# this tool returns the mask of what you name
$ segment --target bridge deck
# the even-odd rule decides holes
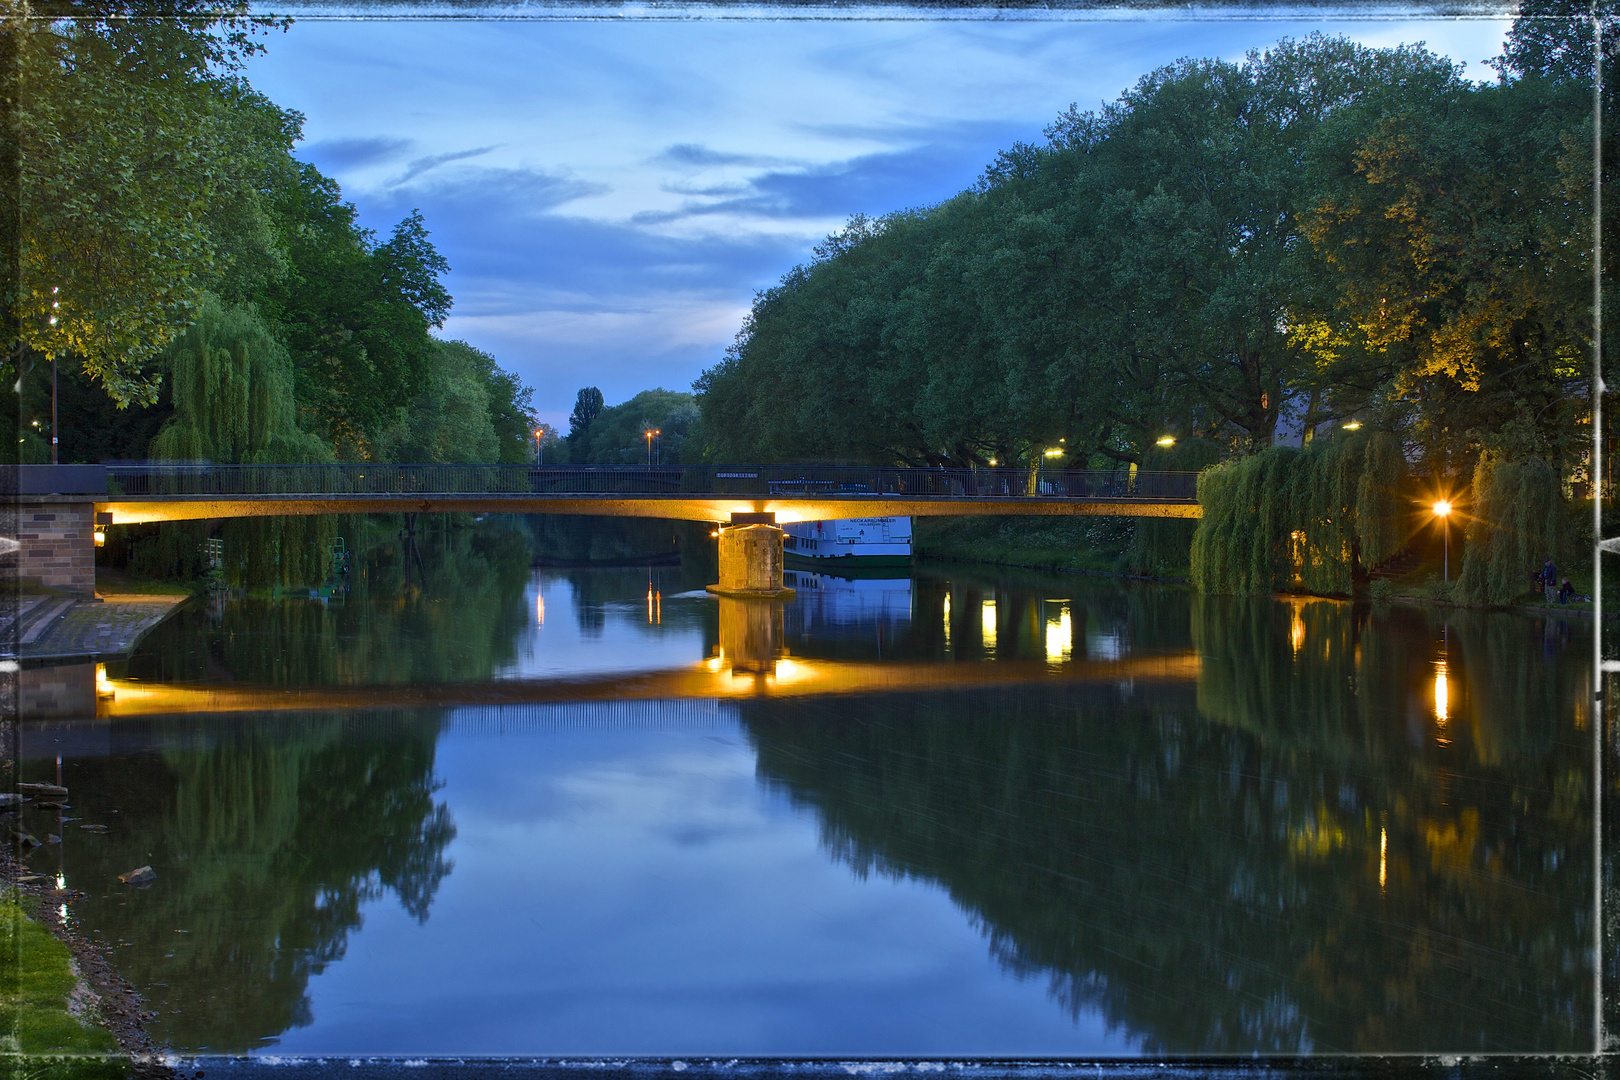
[[[20,480],[22,494],[92,501],[116,523],[251,516],[393,512],[554,513],[724,521],[738,512],[774,512],[780,522],[874,516],[948,516],[990,514],[1197,517],[1196,474],[1184,472],[1053,470],[763,466],[562,466],[498,465],[151,465],[24,467]]]

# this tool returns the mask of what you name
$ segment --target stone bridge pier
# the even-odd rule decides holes
[[[718,555],[719,583],[707,587],[709,591],[725,596],[754,599],[792,599],[795,590],[783,586],[784,550],[784,531],[776,525],[774,512],[759,513],[733,513],[729,524],[719,530]]]
[[[18,585],[68,595],[91,597],[95,591],[95,533],[97,521],[94,499],[106,499],[107,482],[104,466],[18,466],[16,496],[6,523],[8,536],[0,537],[0,554],[10,552]]]

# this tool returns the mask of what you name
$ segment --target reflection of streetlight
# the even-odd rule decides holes
[[[1443,566],[1444,580],[1449,583],[1449,516],[1452,510],[1452,504],[1447,500],[1442,499],[1433,503],[1432,512],[1443,521]]]

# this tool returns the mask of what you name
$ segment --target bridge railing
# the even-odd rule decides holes
[[[1041,498],[1171,502],[1194,502],[1197,473],[1164,471],[1019,469],[1009,468],[898,468],[843,466],[586,465],[378,464],[245,465],[139,463],[107,466],[109,496],[132,498],[220,498],[283,497],[611,495],[644,496],[714,495],[771,498],[861,499],[876,496],[1032,499]]]

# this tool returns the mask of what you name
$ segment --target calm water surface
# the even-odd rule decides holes
[[[364,559],[347,598],[197,602],[159,630],[128,663],[108,666],[100,716],[40,716],[24,723],[24,779],[64,778],[72,793],[67,822],[35,813],[32,829],[66,837],[30,860],[90,896],[69,909],[158,1013],[151,1033],[180,1051],[293,1053],[1090,1055],[1152,1052],[1586,1050],[1592,1027],[1592,759],[1585,697],[1591,625],[1510,615],[1197,597],[1179,589],[934,566],[888,582],[805,577],[785,608],[728,607],[702,591],[702,569],[535,570],[510,534],[459,534],[407,562],[386,548]],[[159,877],[145,890],[119,885],[116,874],[149,863]]]

